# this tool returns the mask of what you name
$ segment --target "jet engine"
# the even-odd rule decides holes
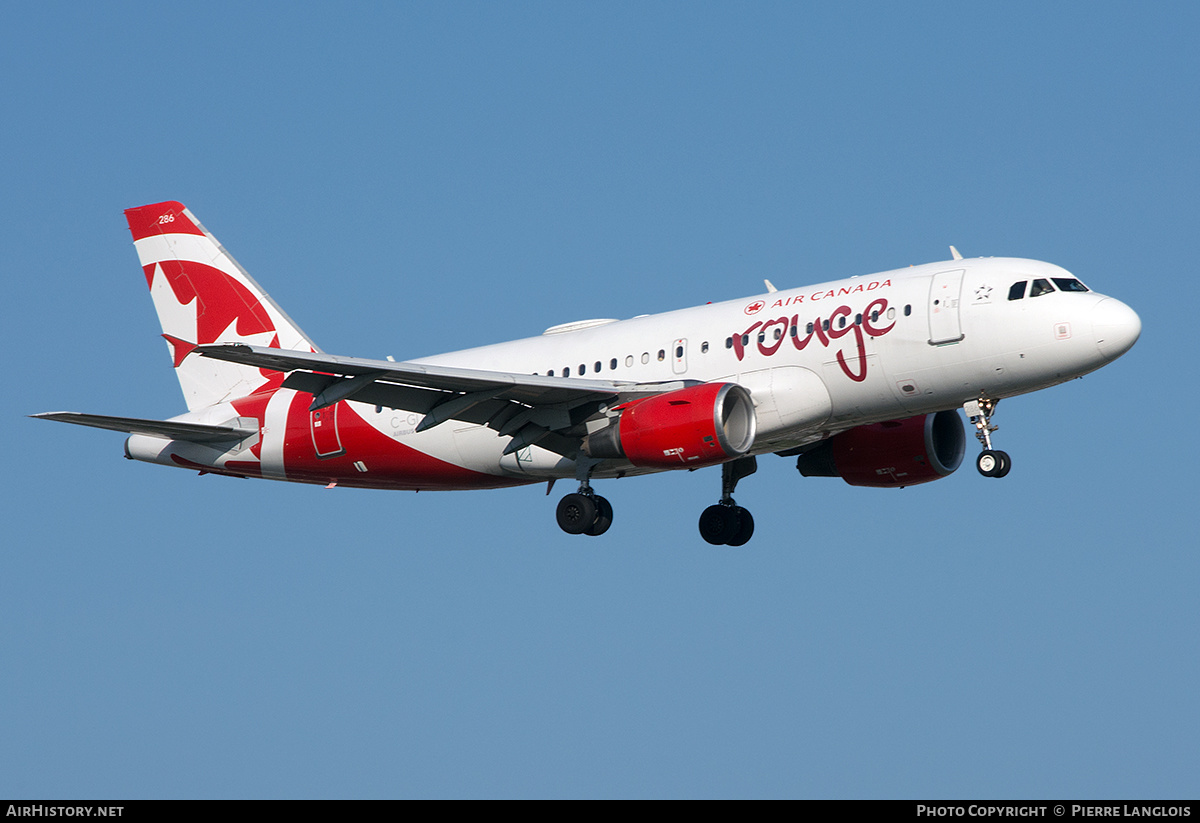
[[[744,455],[753,445],[756,429],[754,406],[749,391],[734,383],[708,383],[625,403],[620,408],[620,418],[608,427],[592,433],[584,441],[584,451],[593,458],[624,458],[637,467],[665,469],[713,465]]]
[[[950,474],[958,468],[964,457],[966,441],[963,425],[957,411],[949,410],[900,420],[860,426],[832,437],[800,455],[796,465],[802,476],[839,476],[851,486],[900,487],[933,481]]]

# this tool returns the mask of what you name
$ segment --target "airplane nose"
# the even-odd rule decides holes
[[[1093,329],[1098,348],[1106,360],[1114,360],[1130,349],[1140,336],[1141,330],[1141,321],[1137,314],[1129,307],[1120,301],[1113,298],[1104,298],[1092,308]]]

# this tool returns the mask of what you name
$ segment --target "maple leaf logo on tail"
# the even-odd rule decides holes
[[[193,411],[278,386],[282,381],[281,373],[189,355],[196,345],[235,343],[302,351],[318,351],[317,347],[181,203],[171,201],[125,210],[126,217],[189,411]]]

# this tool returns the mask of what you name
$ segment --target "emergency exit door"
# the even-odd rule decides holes
[[[310,425],[316,458],[326,459],[343,454],[345,450],[340,442],[337,424],[338,410],[342,403],[338,402],[331,406],[310,412]]]

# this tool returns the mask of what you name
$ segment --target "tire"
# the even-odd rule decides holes
[[[582,534],[592,527],[597,518],[597,507],[593,499],[583,494],[575,493],[564,496],[560,501],[556,510],[556,517],[559,527],[568,534]]]
[[[1003,451],[997,451],[996,454],[1001,458],[1001,466],[995,477],[1000,478],[1004,477],[1010,472],[1012,465],[1012,461],[1009,455]]]
[[[736,547],[741,546],[748,542],[751,538],[754,532],[754,519],[749,511],[739,506],[734,508],[738,524],[738,528],[734,537],[727,542],[727,545]]]
[[[702,538],[711,545],[727,545],[731,539],[737,536],[740,523],[735,511],[737,507],[718,505],[707,507],[702,514],[699,521],[699,527]]]
[[[607,499],[596,495],[593,499],[597,510],[596,518],[590,528],[586,529],[583,533],[592,536],[599,536],[605,533],[611,525],[613,517],[613,510],[611,505]]]
[[[977,468],[980,474],[986,477],[996,477],[1004,466],[1001,456],[1002,452],[998,452],[989,450],[983,450],[977,458]]]

